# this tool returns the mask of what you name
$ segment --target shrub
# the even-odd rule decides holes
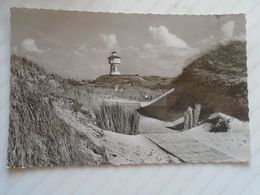
[[[128,110],[117,104],[112,105],[108,105],[104,103],[102,104],[101,104],[99,109],[95,110],[96,121],[98,126],[103,129],[123,134],[132,135],[136,134],[138,133],[139,121],[140,115],[134,110]]]
[[[221,132],[227,132],[230,128],[230,119],[227,119],[220,116],[217,117],[211,120],[212,126],[210,130],[210,132],[216,132],[214,133]]]

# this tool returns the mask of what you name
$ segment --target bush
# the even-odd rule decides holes
[[[103,103],[104,104],[101,104],[99,109],[95,111],[96,121],[98,126],[103,129],[123,134],[132,135],[138,134],[139,121],[140,115],[134,110],[128,110],[117,104],[113,105],[107,105]]]
[[[211,127],[210,132],[216,132],[214,133],[221,132],[227,132],[230,128],[230,119],[227,119],[220,116],[217,117],[211,120],[212,125],[212,129]]]

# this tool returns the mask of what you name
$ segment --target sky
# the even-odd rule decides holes
[[[50,73],[55,73],[65,78],[72,78],[77,80],[90,79],[94,79],[102,75],[109,73],[109,65],[106,58],[115,50],[121,58],[120,70],[121,74],[155,75],[169,77],[175,77],[181,73],[184,67],[188,65],[191,61],[200,55],[221,42],[232,40],[245,40],[245,18],[243,14],[231,15],[196,15],[198,16],[179,15],[126,14],[101,13],[38,9],[13,8],[11,11],[11,52],[14,54],[27,57],[42,66]]]

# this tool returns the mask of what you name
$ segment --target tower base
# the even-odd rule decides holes
[[[114,71],[109,74],[111,75],[120,75],[120,71]]]

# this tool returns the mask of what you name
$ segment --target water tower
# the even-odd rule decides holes
[[[108,62],[110,65],[110,75],[120,75],[119,66],[121,61],[121,57],[118,56],[116,51],[113,51],[109,57],[108,58]]]

